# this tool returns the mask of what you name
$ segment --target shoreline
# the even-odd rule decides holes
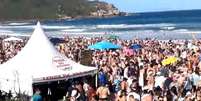
[[[136,38],[142,40],[150,39],[157,40],[176,40],[174,41],[181,40],[194,40],[194,38],[193,37],[189,35],[190,36],[185,35],[185,37],[182,37],[183,35],[175,37],[174,38],[171,34],[169,37],[162,37],[154,36],[156,37],[148,36],[140,37],[140,36],[132,34],[123,35],[122,33],[118,34],[108,33],[110,34],[98,33],[93,33],[95,34],[89,33],[82,34],[80,33],[75,33],[77,34],[71,33],[67,34],[63,33],[64,34],[54,33],[55,34],[51,33],[47,33],[47,36],[50,38],[63,38],[67,36],[73,38],[81,37],[86,38],[95,38],[99,37],[108,38],[110,36],[118,36],[120,40],[131,40]],[[0,34],[0,37],[8,36],[9,37],[30,37],[31,35],[31,33],[22,33],[24,34],[16,33],[6,33],[8,34],[2,33],[4,34]],[[200,40],[200,38],[198,37],[195,39]]]
[[[128,16],[126,15],[112,15],[110,16],[80,16],[69,18],[53,18],[55,19],[47,18],[43,18],[39,19],[41,18],[31,19],[10,19],[8,20],[0,19],[0,23],[6,24],[9,23],[13,22],[17,23],[28,22],[33,22],[31,23],[39,21],[44,22],[42,21],[56,20],[73,20],[88,19],[92,19],[107,18],[119,17]],[[69,17],[68,15],[67,17]]]

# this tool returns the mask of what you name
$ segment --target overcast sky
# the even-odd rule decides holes
[[[142,12],[159,11],[176,10],[182,10],[197,9],[201,9],[201,0],[101,0],[103,1],[107,1],[105,2],[111,3],[115,5],[117,7],[122,11],[131,12]]]

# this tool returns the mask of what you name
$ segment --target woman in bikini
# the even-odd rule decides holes
[[[98,95],[98,101],[109,101],[109,98],[110,92],[108,87],[104,85],[101,85],[97,90],[96,94]]]

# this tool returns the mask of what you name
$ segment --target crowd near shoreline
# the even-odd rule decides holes
[[[76,81],[72,86],[70,90],[68,90],[64,99],[68,101],[136,101],[201,101],[201,40],[169,40],[163,41],[152,39],[145,39],[143,40],[135,38],[132,40],[122,40],[118,38],[111,38],[97,37],[93,38],[77,37],[78,38],[65,37],[63,42],[55,45],[59,52],[67,56],[69,58],[79,63],[82,58],[80,53],[84,50],[89,50],[88,46],[92,45],[96,43],[104,40],[120,46],[122,47],[117,49],[112,49],[92,50],[92,60],[90,65],[94,66],[98,68],[98,87],[96,88],[91,85],[90,82]],[[3,40],[6,38],[1,38],[1,50],[0,59],[1,63],[4,63],[14,56],[26,45],[27,39],[23,40],[7,41]],[[32,97],[39,97],[40,93],[39,89]],[[133,45],[137,45],[136,47],[132,47]],[[172,60],[169,58],[175,58]]]

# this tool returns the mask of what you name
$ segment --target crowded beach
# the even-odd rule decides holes
[[[66,89],[65,95],[63,95],[63,99],[59,99],[62,101],[201,101],[201,40],[170,40],[142,39],[133,38],[133,40],[121,40],[118,36],[114,37],[95,37],[91,38],[81,37],[74,37],[66,36],[63,38],[61,38],[62,42],[54,44],[56,49],[62,54],[68,58],[78,63],[82,63],[83,55],[83,51],[91,51],[90,63],[86,65],[95,67],[98,69],[97,78],[97,83],[95,86],[90,80],[83,79],[71,80],[69,85]],[[26,44],[28,38],[22,39],[5,40],[10,37],[1,37],[1,51],[0,58],[1,64],[6,63],[10,59],[14,57],[20,51],[21,51]],[[46,99],[47,97],[42,95],[42,90],[38,87],[34,92],[32,99],[34,101],[53,101]],[[0,93],[1,100],[10,99],[14,100],[14,97],[12,93],[2,93],[2,90]],[[104,46],[96,48],[94,45],[98,44],[98,43]],[[47,92],[51,97],[51,92]],[[106,47],[104,45],[107,44]]]

